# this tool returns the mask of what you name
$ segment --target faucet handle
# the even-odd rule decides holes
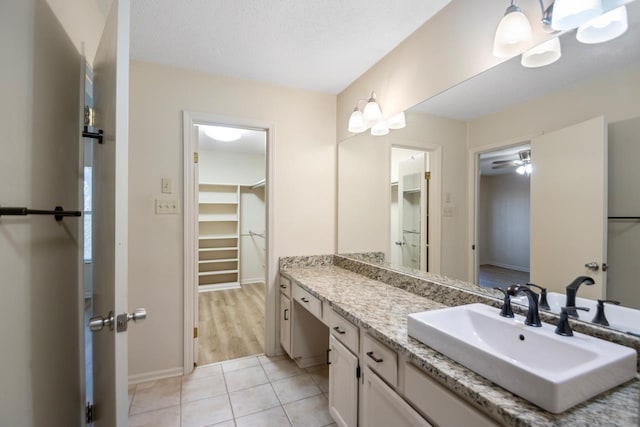
[[[550,310],[550,306],[547,299],[547,289],[533,283],[527,283],[527,286],[536,288],[540,290],[539,305],[538,303],[539,308],[541,308],[545,310]]]
[[[569,322],[569,317],[570,311],[580,310],[585,311],[590,311],[590,309],[586,307],[580,307],[571,306],[567,307],[561,307],[561,310],[559,322],[555,330],[556,334],[564,336],[573,336],[573,332]]]
[[[604,304],[607,303],[618,305],[620,305],[620,301],[610,300],[605,300],[597,299],[597,311],[595,316],[591,322],[605,326],[609,326],[609,323],[605,315]]]
[[[504,294],[503,305],[502,304],[500,315],[504,317],[511,318],[515,317],[514,316],[511,305],[510,295],[507,292],[507,291],[499,287],[494,287],[493,289],[497,290],[503,293]]]

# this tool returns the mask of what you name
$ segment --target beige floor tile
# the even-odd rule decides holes
[[[225,362],[222,363],[222,368],[225,373],[228,372],[249,367],[256,366],[260,365],[258,358],[259,357],[253,356],[251,357],[236,359]]]
[[[215,424],[209,427],[236,427],[236,422],[235,424],[234,420],[231,420]]]
[[[279,406],[274,408],[236,419],[236,423],[237,427],[290,427],[291,425],[282,407]]]
[[[307,371],[315,383],[320,389],[324,393],[328,393],[329,389],[329,367],[326,365],[320,365],[319,367],[315,367],[316,369],[311,370],[307,370]]]
[[[261,365],[251,367],[224,373],[227,383],[228,391],[231,392],[268,383],[269,381]]]
[[[130,413],[137,414],[158,409],[166,408],[180,404],[180,399],[181,383],[180,378],[170,378],[172,379],[161,380],[138,384],[132,401]]]
[[[240,417],[275,407],[279,406],[280,403],[270,383],[234,392],[229,394],[235,417]]]
[[[197,366],[193,372],[183,377],[183,382],[186,381],[195,380],[214,375],[222,373],[222,368],[221,364],[211,364],[213,365]]]
[[[181,400],[183,403],[190,402],[227,393],[223,374],[217,374],[199,379],[194,379],[182,382],[182,391]]]
[[[272,382],[272,385],[281,403],[284,404],[299,400],[316,395],[321,394],[321,390],[316,385],[310,376],[305,374]]]
[[[290,403],[283,406],[294,427],[320,427],[325,426],[334,422],[328,410],[328,400],[322,395],[318,395]]]
[[[260,363],[264,364],[268,363],[272,363],[284,360],[290,360],[287,356],[283,355],[276,356],[272,356],[260,355],[262,356],[258,356]]]
[[[293,361],[289,360],[283,360],[272,363],[267,363],[262,365],[270,381],[274,381],[285,378],[290,377],[304,373],[304,370],[300,369]]]
[[[173,407],[157,410],[136,415],[129,416],[128,423],[128,427],[180,427],[180,406],[175,406]]]
[[[182,404],[182,427],[201,427],[208,426],[225,421],[233,420],[233,415],[229,401],[228,396],[225,394],[223,395]]]

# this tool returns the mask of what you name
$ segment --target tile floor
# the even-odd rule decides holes
[[[335,425],[328,411],[328,367],[324,365],[303,369],[298,368],[294,362],[284,357],[254,356],[198,367],[191,375],[137,384],[129,387],[129,427],[203,427],[207,426],[226,427],[319,427]]]

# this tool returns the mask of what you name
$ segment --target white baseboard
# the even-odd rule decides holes
[[[130,375],[128,379],[128,384],[132,385],[145,382],[175,377],[183,375],[183,367],[176,367],[178,368],[165,369],[167,370],[154,371],[140,374]]]
[[[204,285],[198,285],[198,292],[208,292],[225,290],[234,289],[239,289],[241,285],[237,282],[233,282],[229,283],[214,284]]]
[[[491,265],[499,267],[518,271],[525,272],[530,272],[530,268],[526,267],[511,265],[497,262],[489,261],[491,262],[484,263]]]
[[[261,277],[263,278],[258,277],[260,278],[255,278],[239,280],[241,285],[259,283],[265,283],[265,278]]]

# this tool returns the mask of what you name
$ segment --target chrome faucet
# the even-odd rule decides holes
[[[538,309],[538,294],[525,285],[513,285],[507,288],[507,294],[511,296],[515,296],[521,293],[523,293],[527,296],[528,300],[528,310],[527,315],[525,321],[525,325],[537,327],[541,327],[542,325],[540,321]]]
[[[582,284],[591,285],[595,284],[594,280],[590,277],[586,276],[579,276],[571,283],[566,287],[566,303],[567,311],[568,315],[577,318],[579,317],[577,312],[575,308],[576,300],[575,300],[578,289]]]

